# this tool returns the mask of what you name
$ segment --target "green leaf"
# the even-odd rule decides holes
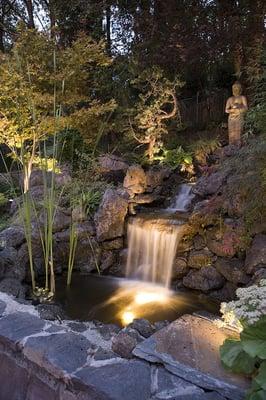
[[[245,325],[242,333],[241,334],[241,340],[244,351],[252,357],[258,357],[261,359],[266,359],[266,317],[262,317],[256,324],[250,325]]]
[[[266,361],[264,361],[260,366],[258,371],[258,375],[254,379],[257,384],[263,389],[266,390]]]
[[[255,364],[255,359],[249,356],[243,349],[240,341],[232,339],[226,339],[220,349],[221,360],[223,365],[226,369],[229,369],[234,372],[237,373],[251,374],[253,372]]]
[[[250,393],[246,398],[246,400],[266,400],[266,391],[264,390],[258,390],[258,391]]]

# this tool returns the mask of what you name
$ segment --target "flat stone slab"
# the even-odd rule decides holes
[[[197,399],[197,396],[201,396],[205,394],[203,390],[197,386],[180,378],[173,374],[169,373],[166,369],[161,366],[152,366],[151,371],[151,380],[152,378],[151,387],[151,400],[182,400],[186,398],[191,400]]]
[[[151,377],[149,364],[140,360],[134,360],[128,361],[122,360],[104,364],[104,362],[101,364],[98,363],[94,366],[91,365],[82,369],[75,374],[76,385],[79,381],[83,388],[85,383],[86,387],[86,393],[90,395],[92,399],[107,400],[149,400],[150,398]]]
[[[37,317],[33,315],[29,314],[25,312],[19,312],[10,314],[1,318],[0,321],[0,341],[4,342],[8,341],[11,346],[15,348],[17,343],[29,336],[36,334],[41,331],[44,326],[45,326],[45,322]]]
[[[60,333],[45,336],[30,337],[25,344],[23,350],[24,355],[31,361],[48,371],[58,378],[66,376],[80,368],[82,368],[86,363],[88,355],[88,350],[91,344],[85,337],[75,334],[71,332],[67,333]]]
[[[159,331],[141,343],[137,345],[133,352],[134,355],[150,362],[161,363],[172,373],[186,380],[203,388],[221,393],[221,395],[233,400],[242,400],[248,387],[250,386],[250,380],[228,372],[222,367],[220,360],[219,349],[224,340],[229,336],[236,337],[236,335],[233,331],[218,328],[212,321],[200,317],[189,315],[185,315]]]

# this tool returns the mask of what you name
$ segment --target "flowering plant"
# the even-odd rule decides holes
[[[233,326],[241,327],[240,340],[230,339],[226,339],[220,349],[221,360],[224,367],[236,373],[241,373],[246,375],[253,376],[252,385],[250,390],[247,394],[247,400],[262,400],[266,398],[266,280],[262,280],[258,285],[254,285],[247,288],[238,289],[236,293],[238,300],[222,304],[221,309],[223,316],[225,322]]]

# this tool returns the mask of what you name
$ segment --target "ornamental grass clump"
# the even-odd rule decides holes
[[[222,304],[221,310],[224,315],[224,321],[235,326],[241,327],[241,331],[239,340],[233,339],[226,339],[220,349],[222,365],[227,369],[235,373],[239,373],[252,377],[252,385],[246,396],[247,400],[266,400],[266,281],[264,278],[258,285],[254,285],[247,288],[242,288],[237,290],[237,294],[238,300]]]

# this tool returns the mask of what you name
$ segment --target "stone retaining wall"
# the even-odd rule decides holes
[[[122,358],[112,351],[112,338],[117,335],[119,329],[112,325],[105,325],[92,322],[81,323],[72,321],[52,322],[40,318],[36,309],[32,306],[19,303],[9,296],[0,292],[0,400],[126,400],[205,400],[226,400],[221,395],[213,391],[206,391],[202,388],[167,371],[162,364],[150,363],[137,357],[129,359]]]

